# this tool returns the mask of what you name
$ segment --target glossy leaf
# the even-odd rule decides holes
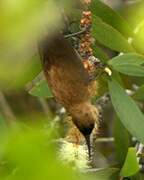
[[[130,44],[128,43],[127,39],[124,38],[120,32],[119,32],[111,26],[102,21],[99,17],[95,16],[93,18],[93,24],[92,33],[94,38],[103,45],[110,48],[111,49],[120,52],[130,52],[134,51],[134,50]]]
[[[53,97],[52,93],[51,92],[50,88],[49,88],[46,80],[42,80],[36,84],[29,92],[29,94],[34,95],[32,96],[42,97],[49,98]]]
[[[127,156],[124,164],[121,170],[120,175],[123,177],[127,177],[131,176],[135,174],[139,171],[139,166],[137,161],[136,152],[135,148],[129,148]]]
[[[144,116],[136,104],[131,97],[128,96],[125,91],[119,84],[116,80],[112,78],[108,83],[110,95],[111,97],[112,103],[117,114],[119,118],[127,130],[135,137],[141,142],[144,143],[144,135],[143,131],[144,127]]]
[[[96,16],[100,17],[102,20],[108,24],[109,24],[116,29],[122,34],[127,37],[130,37],[133,33],[129,25],[126,20],[121,17],[118,13],[104,3],[98,0],[93,0],[91,6],[92,13]]]
[[[125,55],[118,56],[110,60],[108,63],[113,69],[124,74],[134,76],[144,76],[144,56],[137,54],[133,53],[129,53],[127,54],[123,54]]]

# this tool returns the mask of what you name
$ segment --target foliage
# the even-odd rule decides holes
[[[135,148],[129,148],[127,156],[123,167],[122,168],[120,173],[122,177],[128,177],[132,175],[137,173],[139,170],[139,166],[137,161],[136,152]]]
[[[34,95],[32,96],[42,97],[49,98],[53,97],[52,93],[49,87],[48,86],[47,81],[46,80],[42,80],[38,82],[29,92],[29,94]]]
[[[103,92],[110,94],[112,104],[117,118],[115,118],[115,130],[114,134],[118,168],[110,167],[91,173],[83,174],[73,171],[71,167],[63,165],[56,157],[56,148],[51,142],[53,135],[48,135],[46,131],[51,132],[50,129],[38,129],[26,127],[24,129],[18,126],[9,129],[4,126],[5,118],[0,114],[0,122],[3,130],[1,134],[0,143],[0,180],[44,179],[79,179],[100,179],[104,180],[113,179],[118,179],[118,177],[127,177],[139,179],[139,166],[136,157],[136,151],[131,142],[133,136],[140,142],[144,144],[144,116],[142,107],[144,106],[144,25],[144,21],[141,17],[136,28],[132,28],[129,24],[128,20],[115,11],[100,0],[94,0],[90,7],[93,17],[92,34],[95,41],[93,47],[94,55],[102,61],[107,68],[112,72],[112,77],[104,72],[101,76],[108,88]],[[60,7],[64,8],[67,14],[73,10],[79,13],[71,13],[73,19],[77,21],[75,26],[71,27],[75,30],[79,28],[79,14],[80,8],[77,4],[73,6],[73,1],[54,1],[50,0],[46,1],[40,0],[37,1],[33,0],[29,1],[25,0],[3,0],[0,3],[0,49],[0,84],[1,90],[17,90],[26,86],[28,82],[33,80],[41,71],[40,58],[36,46],[37,40],[48,34],[48,39],[56,31],[62,29],[63,25],[60,15]],[[40,80],[34,84],[33,88],[29,90],[29,94],[36,97],[51,98],[52,94],[45,80]],[[127,89],[131,92],[127,94]]]

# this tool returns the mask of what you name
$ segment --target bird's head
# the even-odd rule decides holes
[[[88,146],[89,156],[91,156],[91,152],[90,147],[91,145],[90,140],[90,136],[95,126],[98,125],[98,112],[97,108],[89,103],[83,103],[81,104],[80,104],[74,107],[71,112],[73,122],[84,136],[86,140],[87,146]]]

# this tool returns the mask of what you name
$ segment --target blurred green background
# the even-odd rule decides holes
[[[33,180],[58,179],[76,179],[117,180],[119,176],[127,175],[134,179],[144,179],[143,174],[137,174],[134,178],[132,176],[138,172],[139,168],[136,159],[136,154],[135,149],[127,149],[132,145],[131,136],[119,120],[114,111],[110,101],[104,106],[102,115],[103,119],[99,132],[98,139],[94,145],[94,167],[88,170],[84,169],[80,171],[74,167],[73,163],[66,164],[57,157],[61,147],[55,140],[60,139],[64,137],[68,128],[65,121],[66,115],[65,111],[60,105],[56,103],[48,86],[43,76],[40,58],[38,49],[39,41],[45,37],[50,38],[58,31],[63,31],[66,35],[80,30],[79,23],[81,16],[82,7],[81,5],[82,1],[77,0],[73,1],[61,0],[1,0],[0,3],[0,180],[18,180],[29,179]],[[104,14],[99,8],[99,12],[92,3],[90,9],[95,16],[92,32],[96,42],[93,48],[95,56],[99,58],[105,63],[109,59],[113,58],[121,52],[133,52],[133,48],[142,55],[144,54],[144,4],[143,0],[105,0],[104,2],[121,16],[116,16],[111,12],[107,11],[111,14]],[[135,76],[130,78],[126,75],[120,75],[126,89],[134,90],[141,86],[141,89],[133,97],[140,102],[140,106],[142,111],[144,110],[143,96],[144,90],[144,78]],[[108,88],[104,76],[99,79],[99,92],[93,103],[99,100],[104,94],[108,92]],[[110,34],[114,32],[106,26],[109,25],[119,31],[121,35],[114,33],[118,39],[113,38],[111,42]],[[108,33],[108,40],[100,33],[105,27]],[[132,46],[127,43],[128,38],[133,38]],[[117,72],[114,72],[117,79],[119,79]],[[101,19],[106,23],[106,25],[103,22],[101,27]],[[120,17],[126,19],[123,22]],[[128,165],[133,163],[133,167]],[[119,173],[122,166],[121,175]],[[128,169],[132,169],[131,173]],[[97,2],[93,0],[93,3]],[[128,156],[126,157],[128,151]]]

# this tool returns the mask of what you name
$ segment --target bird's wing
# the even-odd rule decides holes
[[[75,51],[68,41],[66,40],[62,34],[59,34],[52,39],[50,43],[48,43],[44,42],[43,46],[41,49],[42,62],[45,75],[48,82],[52,89],[52,91],[56,99],[62,104],[66,107],[67,106],[89,99],[89,94],[90,96],[88,85],[89,87],[89,75],[87,71],[84,68],[80,58]]]

